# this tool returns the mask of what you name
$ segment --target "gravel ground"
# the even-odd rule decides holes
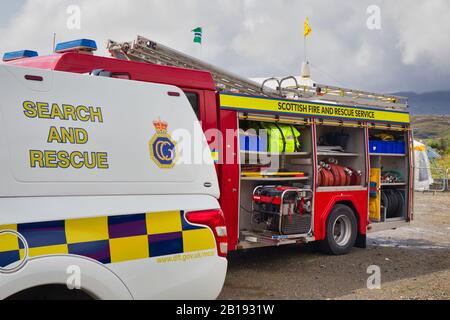
[[[355,249],[347,256],[326,256],[316,252],[312,244],[305,245],[265,248],[239,252],[232,254],[229,259],[229,268],[225,286],[219,299],[229,300],[242,299],[441,299],[450,300],[450,194],[426,194],[416,193],[415,219],[408,227],[370,234],[368,249]],[[366,285],[368,277],[367,268],[372,265],[378,265],[381,270],[381,289],[368,290]]]

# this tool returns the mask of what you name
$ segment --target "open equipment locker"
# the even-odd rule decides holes
[[[380,200],[372,210],[379,212],[379,217],[373,218],[373,212],[370,212],[370,217],[376,231],[378,224],[383,223],[394,225],[399,222],[402,222],[409,219],[409,213],[412,209],[413,195],[411,188],[413,181],[413,160],[410,154],[413,152],[412,143],[412,136],[406,128],[389,126],[382,129],[374,128],[369,129],[369,133],[371,137],[381,133],[391,135],[397,138],[395,142],[382,142],[387,144],[391,143],[403,145],[401,151],[384,151],[370,150],[370,163],[372,170],[378,170],[380,175],[377,180],[376,193]],[[388,213],[389,209],[386,197],[393,193],[397,194],[397,198],[401,198],[401,204],[394,204],[399,208],[390,215]],[[398,178],[393,179],[384,182],[381,177],[389,175],[389,173],[394,173]]]
[[[268,231],[252,222],[254,212],[253,209],[252,196],[256,189],[263,186],[289,186],[295,188],[300,192],[304,192],[309,194],[312,201],[312,180],[314,176],[313,163],[313,136],[311,119],[300,119],[288,117],[280,117],[276,119],[262,115],[252,115],[240,113],[238,117],[240,129],[249,121],[257,121],[271,123],[294,125],[301,134],[300,138],[301,150],[296,152],[280,153],[246,151],[239,145],[240,155],[240,210],[239,215],[240,235],[240,239],[243,244],[247,243],[248,247],[292,243],[299,242],[311,236],[312,214],[306,214],[302,217],[303,231],[296,234],[281,234],[274,232]],[[291,172],[303,172],[304,176],[296,177],[272,176],[250,177],[243,176],[242,164],[255,163],[255,160],[260,163],[269,165],[275,170],[282,168],[283,170],[287,169]]]

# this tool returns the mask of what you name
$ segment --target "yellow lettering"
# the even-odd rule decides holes
[[[87,131],[81,128],[75,128],[74,131],[74,133],[77,145],[78,144],[86,144],[88,141],[88,135]]]
[[[32,168],[36,168],[37,166],[42,168],[44,165],[43,157],[43,153],[40,151],[31,150],[30,153],[30,165]]]
[[[68,128],[61,127],[59,132],[56,127],[51,127],[49,132],[49,136],[47,142],[50,143],[56,142],[61,143],[66,143],[70,142],[72,144],[86,144],[88,141],[88,134],[86,130],[81,128]]]
[[[90,110],[91,122],[96,122],[95,118],[96,119],[97,118],[99,123],[103,123],[103,118],[101,108],[96,108],[96,110],[95,111],[93,107],[90,107],[89,110]]]
[[[47,142],[49,143],[53,143],[55,141],[59,143],[62,143],[61,138],[58,131],[56,127],[51,127],[49,132],[49,136]]]
[[[24,112],[25,116],[26,116],[29,118],[36,118],[37,116],[36,106],[33,102],[29,101],[25,101],[23,104]]]
[[[56,163],[57,158],[57,154],[56,151],[46,151],[44,155],[45,163],[45,167],[48,168],[57,168],[58,166],[57,161]]]
[[[36,107],[37,105],[38,114],[38,118],[45,119],[51,119],[50,116],[49,111],[49,107],[48,103],[45,103],[37,102]]]
[[[74,129],[72,128],[67,129],[63,127],[60,128],[61,132],[61,139],[63,143],[71,142],[69,143],[74,144],[75,144],[75,142]]]
[[[100,169],[109,169],[108,160],[108,154],[104,152],[99,152],[97,155],[97,167]]]
[[[93,152],[91,155],[91,157],[89,157],[89,153],[87,152],[84,153],[85,163],[85,167],[89,169],[93,169],[96,168],[96,154]]]
[[[63,111],[65,120],[69,120],[70,118],[71,117],[73,121],[77,121],[76,110],[72,105],[69,105],[65,104],[61,107],[63,107]]]
[[[76,111],[78,119],[84,122],[86,122],[90,120],[91,118],[89,114],[89,108],[88,108],[85,106],[78,106]]]
[[[56,103],[52,105],[51,115],[51,119],[55,119],[58,118],[62,120],[65,120],[65,117],[58,104],[56,104]]]
[[[88,122],[88,121],[95,122],[103,123],[103,118],[102,109],[99,107],[89,107],[82,105],[75,107],[72,105],[66,104],[62,104],[61,107],[56,103],[51,104],[51,108],[49,103],[39,102],[25,101],[23,103],[24,115],[29,118],[54,119]]]
[[[84,165],[82,158],[83,160],[83,154],[80,152],[76,151],[71,154],[70,157],[71,166],[75,168],[76,169],[81,169]],[[79,158],[80,161],[76,162],[75,159],[75,158]]]
[[[43,168],[58,169],[56,168],[66,169],[71,168],[80,169],[84,168],[89,169],[109,169],[108,158],[108,154],[105,152],[87,152],[75,151],[71,153],[64,151],[44,151],[30,150],[30,166],[33,168]]]
[[[60,168],[66,169],[70,167],[70,164],[69,153],[65,151],[60,151],[62,152],[58,152],[57,156],[58,158],[59,164],[58,164]]]

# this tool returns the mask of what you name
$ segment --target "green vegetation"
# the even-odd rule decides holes
[[[450,116],[448,115],[443,116],[425,115],[413,116],[413,127],[415,139],[420,140],[429,146],[437,150],[442,157],[440,159],[436,159],[432,166],[438,168],[450,168]]]
[[[441,158],[436,160],[435,166],[439,168],[450,168],[450,155],[446,155]]]
[[[445,161],[446,156],[450,156],[450,115],[438,116],[424,116],[422,115],[413,117],[413,127],[415,138],[421,140],[431,147],[435,149],[445,158],[440,161]]]
[[[450,153],[450,139],[446,138],[441,138],[437,139],[429,139],[427,142],[428,146],[429,146],[434,149],[438,150],[441,155],[446,155]]]

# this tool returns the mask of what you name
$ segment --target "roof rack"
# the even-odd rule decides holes
[[[308,99],[317,100],[348,105],[351,106],[365,106],[385,109],[405,111],[408,107],[408,98],[399,96],[381,94],[352,89],[338,87],[322,84],[313,83],[313,86],[306,86],[300,85],[297,81],[295,86],[282,87],[282,81],[280,81],[281,87],[281,92],[287,97],[294,99]],[[288,77],[283,80],[292,79],[294,77]]]
[[[405,111],[408,107],[407,98],[336,87],[327,85],[317,84],[309,86],[299,84],[295,77],[290,76],[280,80],[273,78],[268,79],[261,85],[258,83],[224,70],[198,59],[153,41],[139,35],[135,41],[119,43],[111,40],[108,43],[108,49],[112,56],[118,59],[144,62],[161,65],[178,67],[206,71],[210,72],[216,84],[218,91],[223,91],[253,95],[261,95],[274,98],[285,98],[306,101],[319,101],[342,104],[353,106],[365,106],[386,109]],[[266,86],[269,81],[276,81],[277,85],[275,90]],[[283,86],[284,82],[291,79],[295,82],[295,86]]]
[[[211,73],[214,80],[219,91],[227,91],[244,93],[252,95],[262,95],[261,85],[248,79],[243,78],[230,72],[226,71],[183,53],[140,36],[138,36],[136,41],[132,42],[117,43],[110,40],[108,44],[108,49],[114,58],[122,59],[145,62],[161,65],[178,67],[206,71]],[[276,97],[277,93],[273,90],[269,89],[265,95]]]

